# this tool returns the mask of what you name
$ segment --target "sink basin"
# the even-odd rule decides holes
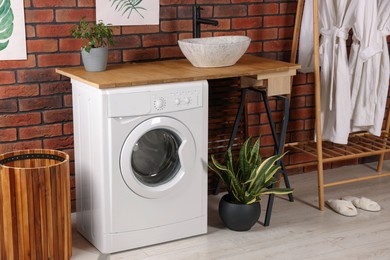
[[[246,51],[251,41],[250,37],[244,36],[220,36],[216,37],[194,38],[179,40],[178,43],[180,48],[184,55],[191,63],[194,67],[224,67],[234,65]]]

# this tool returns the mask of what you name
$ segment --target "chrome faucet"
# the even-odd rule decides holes
[[[218,25],[218,21],[214,20],[206,19],[200,17],[200,10],[202,10],[202,8],[200,6],[196,5],[194,5],[193,14],[193,38],[200,38],[200,25],[203,24],[208,24],[216,26]]]

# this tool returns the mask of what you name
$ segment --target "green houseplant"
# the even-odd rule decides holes
[[[95,23],[86,21],[84,16],[77,26],[73,27],[70,31],[72,36],[78,39],[83,39],[83,45],[81,49],[82,58],[84,66],[87,71],[102,71],[106,69],[107,62],[108,56],[108,46],[113,45],[113,30],[107,25],[102,22]]]
[[[219,208],[219,213],[223,222],[231,229],[239,231],[249,230],[256,222],[260,215],[260,201],[262,195],[271,194],[288,194],[293,192],[293,189],[283,188],[270,188],[276,181],[274,176],[281,167],[276,163],[285,155],[274,155],[264,160],[259,153],[260,145],[260,137],[252,146],[252,137],[250,137],[244,143],[239,152],[238,158],[234,159],[230,147],[228,149],[225,155],[225,163],[221,164],[215,159],[214,155],[211,155],[211,161],[208,167],[219,176],[225,184],[228,194],[222,197]],[[240,212],[232,213],[231,211],[225,212],[227,206],[236,209]],[[249,219],[249,210],[244,208],[250,208],[254,208],[254,216]],[[228,223],[230,219],[237,223],[232,226]],[[244,213],[244,216],[234,215]],[[245,225],[246,220],[250,223]],[[228,203],[232,205],[226,205]]]

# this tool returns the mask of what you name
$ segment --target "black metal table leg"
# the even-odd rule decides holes
[[[283,152],[285,139],[289,118],[289,101],[287,97],[281,96],[276,96],[276,98],[283,101],[284,107],[283,113],[284,115],[279,140],[278,138],[274,122],[272,118],[271,110],[269,104],[268,98],[265,90],[259,90],[262,94],[266,109],[267,115],[269,121],[274,142],[275,154],[281,155]],[[283,159],[277,162],[281,167],[281,171],[283,175],[286,187],[290,189],[290,186],[286,170],[285,169],[285,165]],[[292,201],[294,200],[292,194],[288,194],[289,196],[289,200]],[[275,177],[278,177],[278,172]]]
[[[228,146],[228,148],[232,146],[237,133],[238,129],[241,119],[244,110],[245,104],[245,100],[247,89],[241,89],[241,98],[239,108],[237,112],[233,128],[229,141]],[[214,195],[215,195],[219,194],[220,190],[221,183],[221,179],[219,177],[214,191]]]
[[[281,155],[283,151],[284,144],[287,128],[289,117],[289,101],[287,97],[281,96],[277,96],[276,98],[283,101],[284,105],[284,109],[283,114],[284,114],[282,126],[279,139],[278,139],[276,131],[275,124],[272,118],[271,110],[269,104],[267,94],[265,90],[258,90],[261,92],[266,109],[267,115],[271,129],[275,145],[275,153]],[[264,226],[269,226],[272,212],[274,197],[276,195],[272,194],[269,196],[264,224]],[[280,160],[278,163],[281,167],[282,176],[283,174],[285,184],[288,189],[290,186],[288,178],[283,160]],[[294,201],[293,195],[289,193],[289,199],[291,202]],[[279,173],[277,173],[275,177],[277,178]]]

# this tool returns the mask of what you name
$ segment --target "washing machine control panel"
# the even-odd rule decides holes
[[[151,103],[152,111],[157,112],[167,112],[184,110],[199,107],[202,105],[202,87],[184,87],[186,88],[179,89],[167,90],[155,91],[151,92],[151,97],[152,105]]]

